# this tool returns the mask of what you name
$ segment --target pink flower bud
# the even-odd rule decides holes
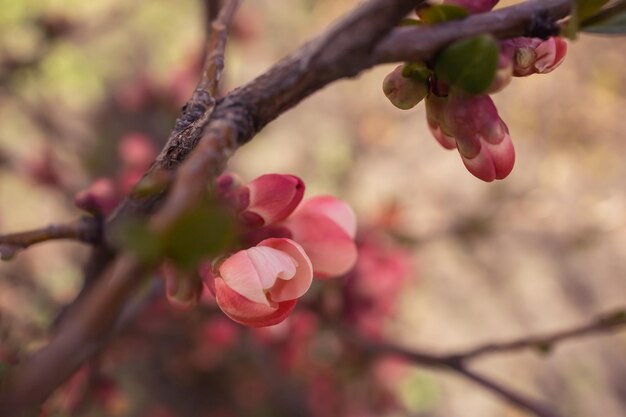
[[[428,126],[435,139],[446,149],[456,149],[456,140],[449,134],[448,130],[444,125],[445,122],[444,117],[444,112],[448,102],[447,97],[439,97],[432,95],[426,99],[426,113]]]
[[[268,326],[284,320],[295,305],[296,299],[305,294],[312,282],[313,273],[311,262],[302,247],[292,240],[281,238],[270,238],[249,249],[239,251],[225,260],[219,267],[219,276],[214,279],[217,304],[230,318],[239,323],[254,327]]]
[[[383,92],[393,105],[400,109],[405,110],[411,109],[426,97],[429,89],[427,80],[409,77],[405,77],[403,74],[404,65],[400,65],[393,70],[383,81]]]
[[[481,13],[486,12],[492,10],[495,5],[500,1],[498,0],[444,0],[444,4],[452,4],[460,6],[464,8],[471,14]]]
[[[477,96],[467,95],[454,90],[447,98],[429,97],[427,101],[427,117],[430,130],[439,143],[447,149],[457,148],[467,169],[476,177],[489,182],[495,179],[503,179],[510,173],[514,165],[515,155],[508,129],[499,116],[493,102],[489,96],[485,95]]]
[[[250,226],[257,227],[277,222],[284,219],[291,214],[301,201],[304,193],[305,187],[301,179],[295,176],[278,174],[266,174],[257,178],[245,186],[235,191],[237,196],[236,200],[243,210],[241,214],[242,219]]]
[[[513,66],[513,75],[519,77],[531,75],[537,73],[549,73],[558,67],[563,61],[567,52],[567,42],[561,37],[552,37],[544,41],[537,38],[531,38],[521,37],[507,40],[502,42],[502,51],[512,58]]]
[[[305,200],[292,216],[287,219],[284,224],[291,232],[294,240],[301,244],[312,262],[314,273],[321,278],[327,278],[342,275],[352,268],[357,258],[357,250],[353,239],[356,232],[356,220],[352,209],[344,202],[334,197],[328,196],[322,196]]]
[[[458,150],[467,169],[478,178],[488,182],[506,177],[512,170],[515,158],[514,149],[508,132],[508,128],[498,115],[497,110],[489,95],[473,96],[457,93],[450,97],[445,113],[445,121],[456,141]]]
[[[98,178],[85,190],[78,192],[74,198],[74,204],[79,208],[93,214],[106,216],[115,208],[119,201],[119,196],[118,196],[113,182],[107,178]]]

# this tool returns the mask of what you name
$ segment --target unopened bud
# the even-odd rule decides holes
[[[426,97],[428,93],[428,84],[427,80],[414,77],[408,77],[403,74],[403,64],[394,69],[385,79],[383,83],[383,92],[393,105],[400,109],[405,110],[411,109]]]

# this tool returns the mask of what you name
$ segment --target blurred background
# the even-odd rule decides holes
[[[517,163],[507,180],[486,184],[467,173],[457,153],[443,150],[428,133],[423,104],[408,112],[393,108],[381,92],[382,78],[395,67],[384,66],[330,86],[273,122],[232,159],[228,168],[248,180],[267,172],[298,174],[307,184],[307,195],[333,194],[348,200],[359,216],[361,257],[355,270],[345,278],[319,283],[289,321],[270,329],[250,331],[228,321],[209,300],[183,313],[168,306],[158,277],[143,290],[130,320],[104,352],[82,369],[46,403],[46,415],[179,417],[240,416],[519,416],[526,415],[459,377],[364,355],[348,344],[312,309],[319,308],[372,338],[447,353],[482,343],[559,330],[585,322],[600,313],[626,305],[626,71],[626,44],[622,39],[580,36],[562,66],[551,74],[517,79],[494,99],[516,145]],[[73,204],[74,193],[105,177],[114,200],[131,186],[166,139],[178,111],[192,92],[202,60],[205,14],[201,0],[146,0],[91,2],[72,0],[0,0],[0,232],[8,233],[71,220],[82,214]],[[547,400],[569,416],[626,416],[626,332],[566,342],[545,355],[532,351],[487,357],[473,363],[473,368],[528,394]],[[56,242],[38,245],[0,264],[0,376],[45,343],[56,315],[81,289],[82,266],[89,249],[76,243]],[[261,0],[242,4],[226,51],[225,92],[250,80],[358,3],[345,0]]]

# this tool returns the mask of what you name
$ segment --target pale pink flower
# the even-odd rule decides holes
[[[281,238],[271,238],[263,241],[256,246],[236,253],[221,263],[214,281],[217,305],[234,321],[254,327],[265,326],[278,323],[284,319],[295,305],[296,300],[306,293],[312,282],[313,270],[309,259],[301,246],[292,240]]]

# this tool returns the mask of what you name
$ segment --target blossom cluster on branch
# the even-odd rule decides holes
[[[447,48],[453,61],[445,65],[458,67],[452,70],[446,67],[441,75],[437,70],[437,56],[432,63],[409,63],[398,67],[388,75],[383,84],[383,90],[392,103],[398,108],[409,109],[425,99],[428,126],[435,139],[447,150],[457,149],[467,170],[479,179],[489,182],[507,177],[514,167],[515,153],[507,125],[500,117],[493,101],[489,95],[500,91],[509,84],[513,76],[520,77],[551,72],[563,62],[567,51],[567,42],[561,37],[555,36],[545,39],[521,37],[501,41],[498,46],[497,55],[481,57],[481,52],[488,52],[487,46],[496,41],[484,36],[467,41],[462,41]],[[483,13],[489,11],[497,4],[497,0],[481,1],[447,0],[443,3],[453,7],[449,9],[444,8],[439,13],[449,13],[452,17],[463,16],[463,10],[472,13]],[[475,76],[472,71],[479,77],[488,77],[489,82],[482,88],[464,81]],[[483,70],[482,63],[477,60],[493,58],[494,67]],[[435,18],[418,10],[426,24]],[[456,73],[452,80],[448,74],[452,71]]]

